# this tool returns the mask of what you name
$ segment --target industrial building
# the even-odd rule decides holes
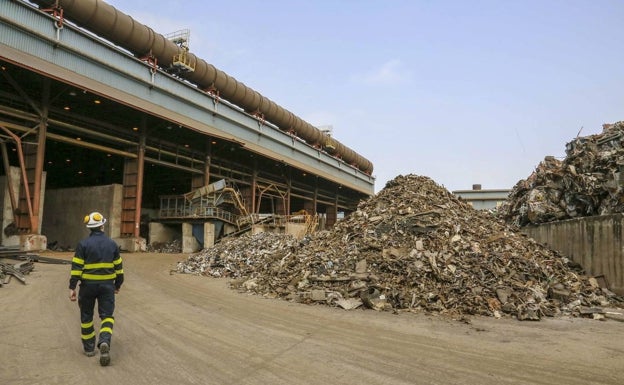
[[[470,190],[456,190],[451,193],[461,198],[474,208],[480,210],[489,210],[498,208],[507,198],[512,190],[508,189],[482,189],[481,184],[473,184],[472,189]]]
[[[85,214],[96,209],[109,218],[106,231],[127,251],[144,250],[147,243],[181,238],[184,252],[208,247],[222,237],[247,231],[291,231],[298,234],[319,226],[332,226],[339,216],[354,211],[358,202],[374,193],[373,163],[330,136],[191,53],[186,30],[163,36],[100,0],[70,1],[13,1],[5,1],[0,11],[0,126],[2,218],[2,246],[31,250],[46,249],[48,243],[70,247],[87,234],[81,221]]]

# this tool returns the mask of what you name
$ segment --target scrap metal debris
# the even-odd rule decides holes
[[[27,259],[20,262],[12,263],[0,262],[0,287],[9,283],[12,277],[14,277],[24,284],[26,283],[25,275],[29,274],[34,268],[34,264],[31,259]]]
[[[583,276],[568,259],[525,236],[490,213],[476,210],[426,176],[409,175],[395,177],[375,196],[361,202],[356,211],[335,225],[331,231],[322,231],[299,240],[285,234],[263,233],[227,239],[213,247],[192,255],[177,264],[177,272],[218,277],[231,277],[232,287],[270,297],[287,299],[307,303],[323,303],[348,309],[360,307],[392,311],[418,311],[454,315],[514,316],[520,320],[538,320],[542,317],[563,314],[580,314],[580,307],[599,308],[617,303],[618,297]]]
[[[624,122],[603,125],[603,132],[599,134],[576,138],[566,145],[566,156],[564,160],[559,160],[551,156],[546,157],[527,179],[519,181],[514,187],[508,198],[499,211],[508,222],[520,226],[542,223],[585,216],[601,215],[624,212],[624,132]]]
[[[155,253],[182,253],[182,247],[181,240],[176,239],[170,242],[155,242],[147,246],[147,251]]]

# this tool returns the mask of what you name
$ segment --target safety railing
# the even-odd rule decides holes
[[[219,219],[234,224],[239,224],[241,216],[220,208],[209,205],[203,200],[198,200],[190,203],[184,196],[178,195],[173,196],[160,196],[160,202],[159,219],[178,219],[201,218],[210,218]]]

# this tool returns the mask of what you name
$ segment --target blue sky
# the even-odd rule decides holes
[[[426,175],[449,190],[466,189],[479,182],[485,189],[508,188],[528,176],[545,156],[565,157],[565,144],[574,138],[602,132],[602,124],[624,120],[624,2],[613,0],[484,1],[354,0],[232,0],[224,2],[199,1],[116,0],[107,2],[162,34],[190,28],[190,51],[314,125],[333,125],[333,137],[373,162],[377,191],[399,174]]]

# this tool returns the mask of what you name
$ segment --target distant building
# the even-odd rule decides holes
[[[507,198],[511,191],[511,189],[488,189],[486,190],[482,189],[480,184],[474,184],[471,190],[458,190],[451,192],[456,196],[460,197],[476,209],[481,210],[494,209],[499,207]]]

